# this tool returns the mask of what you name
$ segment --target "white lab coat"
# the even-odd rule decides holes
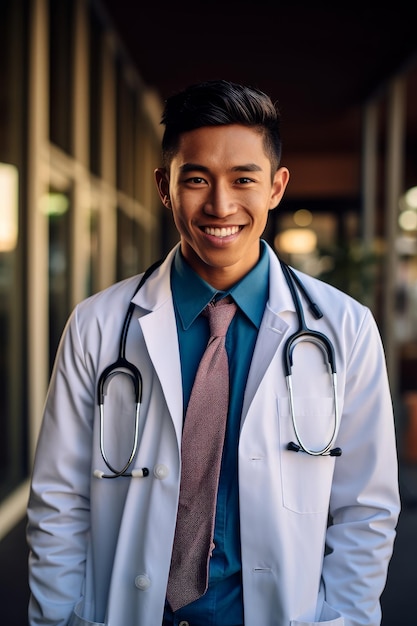
[[[244,399],[239,446],[239,485],[245,626],[302,626],[324,623],[333,626],[377,626],[380,622],[379,597],[383,589],[394,540],[399,504],[393,416],[381,342],[374,320],[368,309],[326,284],[303,274],[302,281],[325,314],[318,322],[306,311],[307,324],[330,337],[336,354],[341,424],[336,443],[344,450],[341,457],[315,457],[285,449],[294,437],[282,364],[284,341],[297,327],[295,308],[275,254],[270,250],[270,296],[258,336]],[[150,468],[147,478],[98,479],[92,475],[95,469],[106,471],[99,449],[99,416],[95,392],[99,375],[117,357],[121,323],[139,278],[129,278],[77,305],[63,335],[49,389],[34,468],[28,512],[28,540],[32,551],[30,559],[30,625],[79,626],[102,624],[109,626],[161,626],[179,493],[181,431],[183,415],[180,360],[170,282],[173,251],[133,298],[136,306],[129,330],[126,357],[140,368],[143,382],[139,445],[135,466]],[[294,384],[300,428],[309,445],[321,447],[331,428],[332,402],[320,350],[303,343],[294,350]],[[118,394],[116,406],[106,405],[106,450],[110,461],[123,466],[132,442],[131,426],[134,407],[129,393],[118,376],[111,391]],[[329,511],[334,522],[327,531]]]

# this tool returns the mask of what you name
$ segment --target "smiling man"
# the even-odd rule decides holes
[[[374,319],[369,309],[332,287],[283,265],[262,237],[270,212],[279,205],[290,177],[287,168],[281,166],[280,116],[269,97],[257,89],[219,80],[193,85],[167,99],[163,116],[162,166],[154,172],[162,203],[170,210],[181,240],[162,262],[141,276],[129,278],[80,303],[71,315],[59,349],[49,389],[34,468],[28,512],[28,541],[31,548],[29,625],[184,626],[378,626],[381,622],[380,600],[393,547],[399,510],[396,449],[392,408],[382,345]],[[96,387],[117,357],[122,326],[130,370],[124,360],[106,388],[106,417],[103,425]],[[129,375],[138,367],[143,384],[137,439],[134,431],[135,399],[129,390]],[[201,382],[200,367],[215,340],[227,363],[219,357]],[[230,323],[209,338],[214,311]],[[301,305],[310,331],[290,344],[302,321]],[[324,341],[337,374],[330,376],[321,349]],[[308,306],[310,296],[324,314],[314,316]],[[294,385],[284,371],[287,362],[294,366]],[[200,395],[197,414],[191,411],[198,386]],[[216,426],[219,412],[224,412],[225,426]],[[213,496],[213,519],[208,498]]]
[[[269,211],[278,205],[284,193],[290,175],[286,167],[275,168],[276,159],[271,160],[265,148],[268,139],[259,127],[231,124],[226,126],[203,127],[185,132],[179,139],[177,150],[170,163],[169,168],[156,170],[156,178],[162,201],[172,210],[175,223],[181,238],[181,251],[184,258],[197,274],[217,289],[227,289],[248,273],[258,262],[260,254],[260,238],[265,229]]]

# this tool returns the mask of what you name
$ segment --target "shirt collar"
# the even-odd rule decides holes
[[[259,328],[269,293],[269,257],[265,244],[261,239],[261,252],[259,261],[253,269],[229,290],[225,292],[218,291],[201,278],[186,262],[179,248],[176,253],[172,267],[172,286],[174,302],[178,315],[184,330],[188,329],[209,302],[218,294],[223,296],[230,294],[240,309],[257,328]]]

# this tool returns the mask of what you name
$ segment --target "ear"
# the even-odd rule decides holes
[[[285,192],[290,176],[289,170],[285,167],[280,167],[275,174],[272,185],[270,204],[270,210],[276,208],[279,204]]]
[[[170,209],[171,205],[169,187],[169,180],[167,172],[164,168],[157,168],[154,172],[155,180],[158,192],[163,205]]]

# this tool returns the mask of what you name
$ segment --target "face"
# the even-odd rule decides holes
[[[181,137],[178,151],[172,161],[169,172],[159,169],[155,171],[156,182],[162,202],[172,211],[175,224],[180,235],[181,249],[186,260],[199,275],[216,289],[224,290],[229,288],[251,270],[258,261],[260,252],[260,238],[265,228],[269,212],[278,205],[284,193],[290,175],[286,168],[281,168],[272,176],[270,162],[264,150],[262,135],[252,128],[239,125],[205,127],[184,133]]]

